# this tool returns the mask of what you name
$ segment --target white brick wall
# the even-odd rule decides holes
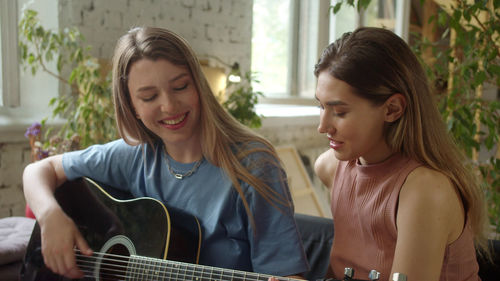
[[[244,71],[250,70],[251,46],[252,1],[239,0],[107,0],[60,0],[60,26],[77,26],[92,47],[93,55],[102,58],[111,58],[115,43],[118,38],[133,26],[155,26],[167,28],[182,35],[191,45],[197,54],[201,55],[206,54],[217,56],[230,65],[237,60]]]
[[[0,143],[0,217],[23,215],[25,203],[22,191],[22,173],[24,168],[30,161],[30,152],[29,143],[26,141],[15,141],[13,142],[8,142]]]

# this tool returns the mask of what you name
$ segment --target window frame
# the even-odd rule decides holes
[[[290,19],[291,30],[289,42],[287,47],[289,56],[288,60],[287,87],[283,96],[271,95],[260,98],[258,103],[274,104],[317,105],[314,97],[305,96],[300,93],[302,86],[301,84],[306,80],[305,75],[312,74],[312,70],[305,69],[305,66],[300,66],[300,61],[311,51],[315,52],[316,57],[319,58],[324,47],[336,39],[335,32],[336,27],[335,22],[335,17],[330,7],[336,4],[337,0],[319,0],[315,7],[319,16],[313,24],[318,33],[316,42],[317,46],[317,50],[309,50],[299,47],[300,43],[309,35],[305,34],[308,29],[304,24],[312,24],[306,22],[301,14],[304,10],[304,1],[298,0],[291,0]],[[410,2],[405,0],[396,0],[395,28],[394,32],[407,41],[409,34],[409,26]],[[364,18],[363,11],[359,15],[357,12],[353,20],[355,27],[363,26]],[[329,13],[320,14],[327,10]]]
[[[5,0],[0,0],[0,25],[1,29],[0,33],[1,49],[1,64],[0,72],[2,76],[2,89],[0,89],[1,101],[0,107],[20,107],[20,94],[19,55],[17,41],[18,43],[17,12],[17,1]]]

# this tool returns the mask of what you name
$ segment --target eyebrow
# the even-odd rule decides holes
[[[182,73],[167,81],[170,83],[174,82],[184,77],[190,75],[187,73]],[[139,88],[135,91],[140,92],[146,91],[157,88],[153,86],[144,86]]]
[[[337,106],[346,105],[348,104],[342,101],[336,100],[333,101],[327,101],[325,104],[325,105],[330,106]],[[319,100],[315,94],[315,98],[318,102]]]

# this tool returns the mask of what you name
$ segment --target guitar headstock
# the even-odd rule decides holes
[[[368,275],[368,279],[355,279],[354,276],[354,269],[352,268],[346,267],[344,270],[344,276],[342,280],[330,278],[328,279],[321,279],[316,281],[375,281],[379,280],[380,276],[380,272],[379,272],[375,270],[371,270]],[[394,273],[392,279],[392,281],[407,281],[407,278],[405,274],[399,273]]]

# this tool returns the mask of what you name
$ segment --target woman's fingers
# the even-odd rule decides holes
[[[92,255],[92,251],[72,220],[63,213],[61,212],[54,212],[46,220],[41,229],[42,239],[42,252],[44,259],[45,265],[56,274],[65,276],[72,279],[81,278],[85,275],[77,266],[75,255],[75,246],[85,255]]]

